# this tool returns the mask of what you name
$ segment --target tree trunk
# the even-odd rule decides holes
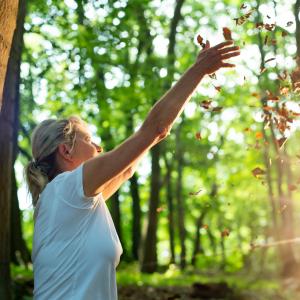
[[[130,191],[132,199],[132,230],[132,255],[135,261],[139,259],[139,250],[141,235],[141,216],[140,199],[138,187],[137,175],[135,174],[131,177],[130,182]]]
[[[145,241],[144,246],[144,254],[141,269],[142,272],[148,273],[152,273],[156,271],[157,265],[157,251],[156,247],[157,241],[157,237],[156,233],[157,231],[158,217],[157,210],[159,203],[160,177],[161,176],[159,162],[161,145],[158,144],[151,149],[152,164],[151,177],[151,183],[150,202],[148,216],[148,223]]]
[[[0,111],[2,106],[2,102],[3,90],[5,79],[8,63],[9,56],[11,48],[14,31],[16,27],[17,16],[18,10],[18,0],[1,0],[0,3],[0,55],[1,59],[0,66]]]
[[[19,97],[20,65],[22,46],[23,27],[25,15],[25,2],[20,0],[17,22],[17,29],[14,34],[8,63],[3,92],[3,107],[0,116],[0,167],[1,171],[0,176],[0,219],[1,219],[0,234],[0,299],[11,299],[10,274],[10,241],[11,231],[10,224],[12,187],[11,180],[13,172],[14,152],[14,144],[17,128],[14,128],[17,116]],[[12,26],[14,29],[14,21],[10,20],[11,24],[2,21],[4,15],[8,13],[2,10],[7,9],[12,15],[14,6],[8,5],[8,1],[2,1],[0,5],[0,19],[2,24],[0,28]],[[3,41],[8,46],[8,34],[5,39],[1,36],[2,46],[0,45],[1,54],[5,58],[6,51],[3,47]],[[1,90],[2,93],[2,85]]]
[[[178,224],[179,236],[181,249],[180,258],[180,265],[181,269],[184,269],[186,265],[186,253],[185,240],[186,236],[185,223],[185,206],[183,200],[182,184],[183,170],[183,155],[182,148],[180,140],[180,135],[181,129],[183,122],[183,118],[181,122],[178,126],[176,130],[176,149],[177,171],[177,179],[176,194],[177,204]]]
[[[170,250],[171,256],[170,261],[171,265],[175,263],[175,243],[174,222],[174,209],[173,198],[172,183],[172,179],[171,175],[172,171],[172,164],[167,162],[167,158],[165,156],[165,164],[167,169],[166,180],[166,184],[167,192],[166,190],[167,196],[166,194],[167,199],[168,211],[168,228],[169,232]]]

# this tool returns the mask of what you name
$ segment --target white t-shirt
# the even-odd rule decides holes
[[[41,300],[117,300],[116,269],[123,250],[111,217],[101,193],[95,197],[84,197],[82,178],[82,164],[71,172],[65,172],[57,176],[46,186],[41,195],[35,210],[36,218],[34,229],[34,233],[32,257],[34,274],[34,299]]]

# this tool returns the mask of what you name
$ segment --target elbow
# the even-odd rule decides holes
[[[157,136],[158,142],[159,142],[164,139],[170,134],[171,126],[158,126],[157,129]]]
[[[135,171],[133,167],[129,167],[124,173],[125,180],[129,180],[134,175]]]

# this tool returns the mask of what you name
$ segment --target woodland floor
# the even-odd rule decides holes
[[[280,289],[264,289],[263,287],[259,290],[246,289],[240,290],[229,287],[227,283],[223,282],[217,283],[207,283],[203,284],[199,282],[195,283],[190,286],[170,286],[162,287],[147,286],[127,285],[118,287],[118,294],[119,300],[196,300],[194,299],[217,300],[225,299],[232,300],[295,300],[300,299],[300,283],[294,279],[287,279]],[[13,282],[14,300],[27,300],[32,299],[33,281],[31,280],[22,280],[18,279]]]

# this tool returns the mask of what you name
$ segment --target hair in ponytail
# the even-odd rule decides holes
[[[34,207],[36,206],[39,196],[42,192],[47,184],[49,182],[60,172],[57,167],[56,160],[56,151],[59,144],[66,143],[70,145],[72,150],[75,144],[76,134],[76,125],[86,125],[82,119],[76,116],[71,116],[70,118],[57,120],[53,119],[47,119],[40,123],[33,131],[31,139],[33,161],[32,159],[25,168],[25,175],[29,191],[32,197],[32,203]]]

